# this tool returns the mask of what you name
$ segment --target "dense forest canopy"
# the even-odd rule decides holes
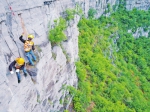
[[[79,80],[78,86],[78,90],[74,91],[75,95],[73,101],[75,111],[80,112],[85,112],[89,111],[96,112],[149,112],[150,110],[150,46],[150,32],[147,38],[143,36],[136,38],[132,36],[137,30],[139,28],[143,28],[145,32],[149,32],[150,28],[150,10],[146,11],[134,9],[128,12],[124,7],[125,4],[122,3],[115,12],[112,13],[112,10],[109,5],[106,13],[111,13],[110,17],[105,14],[98,19],[93,19],[93,14],[97,13],[93,10],[89,10],[89,20],[83,17],[80,21],[78,25],[80,33],[79,38],[79,53],[80,61],[76,62],[77,69],[77,73]],[[132,32],[128,33],[130,29]]]

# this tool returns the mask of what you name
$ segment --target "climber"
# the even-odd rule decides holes
[[[34,62],[33,64],[33,61],[34,61],[36,61],[36,57],[33,52],[35,50],[34,43],[32,40],[34,37],[33,35],[29,34],[28,36],[28,40],[24,40],[23,37],[24,32],[19,38],[24,44],[25,56],[26,54],[28,61],[29,59],[29,65],[34,66]],[[32,57],[32,58],[29,56],[31,55]],[[32,62],[32,60],[32,59],[33,58],[33,60]]]
[[[18,71],[23,70],[25,78],[27,76],[27,72],[25,66],[25,60],[23,58],[19,57],[20,58],[15,58],[17,59],[13,61],[9,66],[10,73],[13,74],[14,73],[12,69],[13,68],[14,68],[17,75],[18,81],[19,84],[21,80],[20,72]]]

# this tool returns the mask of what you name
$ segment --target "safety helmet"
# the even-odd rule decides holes
[[[16,61],[18,65],[23,65],[25,61],[23,58],[17,58]]]
[[[28,38],[33,39],[34,37],[31,33],[30,35],[29,33]]]

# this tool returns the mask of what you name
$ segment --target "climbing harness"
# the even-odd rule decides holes
[[[35,44],[31,41],[30,43],[30,41],[26,41],[24,44],[24,48],[25,52],[29,52],[32,48],[32,44],[33,45]]]

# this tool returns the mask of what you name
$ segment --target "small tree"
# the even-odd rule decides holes
[[[88,12],[88,17],[90,18],[94,18],[94,16],[97,12],[95,9],[91,8],[90,8]]]
[[[65,19],[61,18],[58,20],[60,21],[56,20],[55,23],[55,28],[49,31],[49,37],[48,35],[50,42],[51,40],[52,44],[58,44],[62,41],[66,39],[66,34],[65,36],[64,31],[66,28],[66,23]]]
[[[67,9],[66,12],[66,16],[67,14],[66,19],[68,21],[69,21],[73,19],[75,14],[75,10],[73,9]]]

